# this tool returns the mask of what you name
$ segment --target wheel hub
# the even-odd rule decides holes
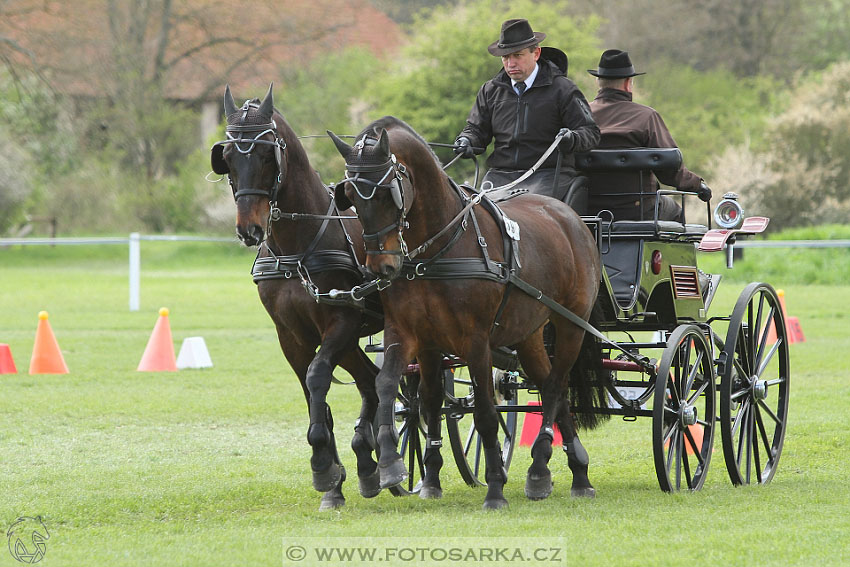
[[[679,419],[680,425],[684,428],[693,425],[697,422],[698,412],[696,407],[686,403],[681,406],[679,413]]]
[[[764,380],[758,380],[755,376],[752,380],[751,388],[753,397],[756,400],[763,400],[767,397],[768,387],[768,383]]]

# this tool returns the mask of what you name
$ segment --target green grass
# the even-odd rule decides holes
[[[742,248],[743,258],[735,261],[734,270],[726,270],[725,253],[700,253],[699,258],[700,267],[705,271],[713,273],[722,273],[729,279],[737,282],[766,281],[779,288],[794,284],[845,285],[850,271],[850,251],[847,247],[835,248]],[[769,235],[768,240],[792,241],[797,240],[850,240],[850,225],[824,225],[824,226],[790,229]]]
[[[615,419],[583,437],[591,458],[591,476],[599,495],[594,501],[571,500],[566,458],[557,451],[551,465],[557,485],[547,501],[531,502],[523,496],[524,474],[530,462],[527,447],[517,447],[506,488],[510,509],[491,514],[480,510],[485,491],[464,486],[445,449],[444,499],[427,502],[382,494],[370,501],[357,496],[354,457],[347,447],[360,402],[352,387],[334,386],[331,391],[341,454],[349,473],[346,508],[330,513],[317,512],[318,494],[311,488],[306,410],[300,388],[280,353],[272,324],[261,307],[249,275],[253,254],[233,244],[142,243],[141,311],[128,312],[126,247],[34,247],[0,250],[0,341],[10,344],[20,373],[0,376],[0,531],[22,516],[42,516],[51,534],[43,565],[284,565],[284,543],[356,545],[366,536],[398,537],[398,544],[439,545],[463,536],[476,545],[497,546],[506,541],[567,548],[563,564],[583,565],[841,565],[849,562],[850,498],[844,457],[850,449],[848,306],[850,285],[830,286],[777,282],[786,292],[789,315],[799,317],[807,342],[792,345],[791,419],[779,470],[771,485],[734,488],[727,480],[719,438],[705,487],[699,493],[666,495],[657,488],[651,453],[651,420],[628,423]],[[176,349],[186,336],[204,336],[215,367],[171,373],[135,372],[160,307],[167,306]],[[38,311],[49,310],[50,322],[71,372],[66,375],[27,375]],[[712,309],[713,315],[727,314],[743,286],[727,276]],[[0,567],[18,564],[0,542]]]

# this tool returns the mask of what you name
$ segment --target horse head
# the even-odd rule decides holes
[[[277,207],[278,194],[287,174],[287,145],[282,133],[283,118],[275,112],[271,85],[263,100],[255,99],[246,101],[241,107],[237,107],[228,84],[224,96],[224,105],[226,120],[226,140],[214,144],[211,151],[211,162],[213,171],[221,175],[227,174],[237,208],[237,235],[246,246],[256,246],[264,240],[270,216]]]
[[[413,187],[408,169],[391,151],[389,134],[383,127],[368,128],[351,146],[332,133],[328,132],[346,163],[346,178],[337,185],[335,197],[340,210],[355,206],[363,228],[363,236],[367,255],[365,265],[369,271],[382,277],[393,278],[399,274],[408,249],[402,235],[406,225],[405,217],[413,200]]]

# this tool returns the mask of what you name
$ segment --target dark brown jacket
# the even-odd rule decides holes
[[[481,87],[464,129],[460,135],[469,138],[472,146],[484,148],[494,139],[493,151],[487,160],[487,167],[492,168],[514,170],[527,170],[537,162],[553,142],[560,129],[566,127],[574,132],[572,147],[567,149],[570,153],[564,155],[562,167],[574,168],[574,159],[571,152],[587,151],[595,147],[599,139],[599,130],[592,118],[587,100],[576,85],[554,64],[542,58],[538,60],[539,70],[533,85],[521,96],[516,95],[505,69]],[[557,152],[553,152],[541,167],[554,168],[557,161]]]
[[[678,147],[658,112],[650,107],[633,102],[631,93],[613,88],[602,88],[590,105],[594,118],[601,131],[600,149],[647,148],[673,148]],[[640,218],[639,197],[634,195],[620,197],[604,196],[599,193],[638,193],[641,189],[641,179],[635,174],[593,174],[589,205],[592,212],[607,209],[611,210],[616,218]],[[654,193],[658,187],[658,182],[685,191],[696,192],[700,186],[701,178],[683,166],[677,171],[644,172],[642,181],[643,191]],[[644,216],[649,211],[649,219],[653,216],[654,198],[644,198]]]

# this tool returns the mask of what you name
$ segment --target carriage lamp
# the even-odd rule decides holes
[[[654,275],[658,275],[661,271],[662,265],[662,253],[658,250],[654,250],[651,256],[651,269]]]
[[[714,220],[720,228],[727,229],[736,229],[740,227],[743,222],[743,216],[744,212],[741,206],[738,202],[738,195],[733,192],[727,192],[714,210]]]

